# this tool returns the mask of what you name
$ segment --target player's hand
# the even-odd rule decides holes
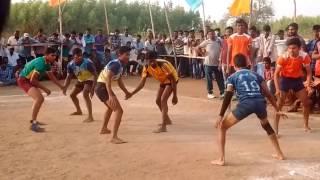
[[[175,105],[178,103],[178,97],[177,96],[173,96],[172,100],[172,104]]]
[[[44,91],[47,95],[48,97],[51,93],[51,91],[49,89],[44,89]]]
[[[114,96],[110,96],[108,101],[108,105],[109,105],[112,110],[113,108],[113,110],[117,108],[117,103],[118,105],[117,101],[116,96],[112,95]]]
[[[218,116],[220,117],[216,120],[215,127],[216,128],[222,127],[221,126],[221,124],[223,120],[223,117],[222,116]]]
[[[277,98],[280,98],[280,91],[278,90],[276,90],[275,95]]]
[[[126,92],[125,99],[126,100],[130,99],[133,95],[132,93],[128,92],[127,94]]]
[[[281,111],[279,111],[275,114],[278,115],[284,119],[288,119],[288,117],[286,113]]]

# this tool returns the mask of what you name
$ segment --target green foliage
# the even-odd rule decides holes
[[[59,27],[58,18],[58,7],[49,7],[48,2],[39,0],[30,0],[19,3],[14,3],[11,7],[10,17],[6,29],[8,33],[18,29],[23,32],[35,33],[39,28],[43,28],[46,33],[50,33],[58,31]],[[73,30],[80,32],[82,32],[87,28],[91,28],[94,32],[98,29],[105,29],[105,18],[103,4],[103,0],[69,0],[64,8],[63,17],[63,32],[69,32]],[[109,22],[110,31],[117,29],[123,30],[127,26],[132,34],[144,31],[148,28],[151,28],[151,24],[148,7],[148,4],[139,0],[129,3],[124,0],[120,0],[116,1],[112,0],[106,0]],[[169,10],[169,17],[172,29],[180,29],[191,28],[193,22],[196,27],[200,26],[201,22],[199,13],[187,12],[181,7],[176,7]],[[156,32],[168,32],[165,17],[164,9],[158,4],[152,6],[153,18]]]

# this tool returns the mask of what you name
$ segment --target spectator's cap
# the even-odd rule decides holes
[[[24,33],[24,35],[23,35],[25,38],[30,37],[29,33]]]

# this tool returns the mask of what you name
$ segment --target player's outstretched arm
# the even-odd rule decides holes
[[[63,88],[63,92],[65,95],[70,84],[72,79],[72,75],[69,73],[68,73],[66,78],[64,82]]]
[[[142,88],[143,90],[143,88],[145,85],[147,77],[142,77],[138,85],[135,90],[131,93],[132,96],[139,92]],[[129,99],[128,97],[127,99]]]
[[[167,77],[170,79],[170,80],[173,93],[172,104],[175,105],[178,103],[177,90],[177,83],[172,74]]]

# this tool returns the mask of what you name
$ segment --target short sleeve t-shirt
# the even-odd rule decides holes
[[[264,81],[262,76],[261,76],[256,73],[246,69],[242,69],[231,75],[227,80],[227,85],[232,85],[237,93],[237,95],[239,98],[240,102],[248,99],[263,100],[264,100],[264,97],[261,92],[261,83]]]
[[[71,61],[68,65],[67,68],[68,74],[72,74],[72,75],[76,76],[79,82],[89,81],[93,81],[94,79],[94,74],[96,73],[96,69],[94,65],[91,60],[84,58],[80,64],[76,64],[75,61]]]
[[[202,48],[206,48],[207,57],[206,55],[204,62],[204,65],[213,66],[217,66],[219,65],[219,61],[221,50],[221,45],[222,45],[220,40],[218,39],[214,40],[206,40],[202,42],[202,43],[198,46]]]
[[[311,59],[308,55],[307,53],[300,51],[299,56],[295,58],[289,56],[287,52],[278,59],[277,64],[280,68],[281,66],[281,72],[280,72],[282,77],[293,78],[298,78],[303,77],[303,66],[305,66],[310,65],[311,61]]]
[[[104,83],[108,80],[107,79],[108,74],[107,76],[108,71],[111,71],[113,74],[112,80],[116,81],[117,80],[121,77],[123,71],[123,67],[121,63],[118,59],[117,59],[110,61],[101,72],[99,76],[97,81],[100,82]]]
[[[44,76],[46,73],[46,72],[51,70],[51,66],[48,62],[47,64],[44,57],[39,57],[27,63],[22,71],[21,71],[19,76],[22,77],[29,79],[30,79],[33,73],[35,72],[39,74],[40,78]]]
[[[144,78],[148,76],[149,75],[153,77],[154,79],[158,80],[161,84],[165,84],[170,83],[170,79],[167,78],[169,77],[167,76],[172,75],[175,80],[177,81],[179,80],[177,72],[171,63],[167,61],[158,59],[157,62],[158,65],[154,68],[151,66],[145,66],[142,73],[142,77]]]
[[[232,52],[230,65],[233,66],[234,66],[234,57],[238,54],[242,54],[246,56],[248,65],[251,65],[250,58],[249,60],[250,54],[250,48],[252,44],[252,39],[249,35],[245,34],[239,35],[241,34],[235,33],[228,38],[228,46],[231,46],[232,48],[231,50]]]

